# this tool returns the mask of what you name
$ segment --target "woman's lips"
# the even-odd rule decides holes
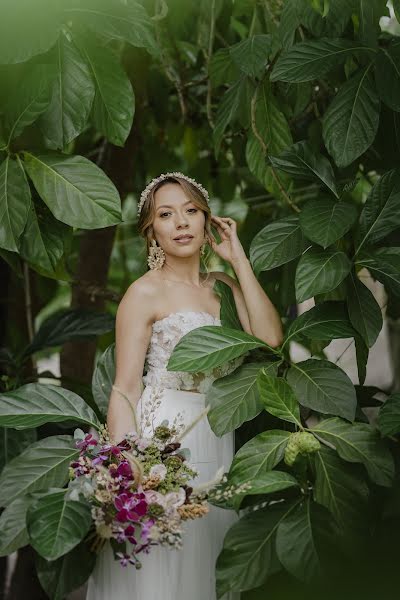
[[[186,244],[190,243],[193,239],[193,237],[184,237],[186,238],[175,239],[174,241],[180,244]]]

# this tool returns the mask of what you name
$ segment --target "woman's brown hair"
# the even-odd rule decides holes
[[[179,183],[188,199],[190,199],[197,208],[205,213],[205,227],[206,235],[210,241],[212,236],[211,231],[211,211],[208,203],[200,190],[196,186],[184,179],[174,176],[170,176],[157,184],[152,188],[142,207],[139,217],[137,226],[139,234],[146,239],[147,248],[147,252],[149,252],[151,242],[152,228],[152,224],[154,220],[155,210],[155,192],[167,182]]]

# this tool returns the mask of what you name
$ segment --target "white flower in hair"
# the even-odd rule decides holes
[[[139,203],[138,204],[138,215],[140,215],[141,210],[150,192],[155,185],[161,181],[171,176],[174,176],[182,178],[191,183],[195,186],[201,191],[205,198],[208,204],[209,200],[209,195],[206,189],[200,184],[193,179],[180,172],[167,172],[169,173],[164,173],[150,181],[150,182],[146,187],[141,194]]]

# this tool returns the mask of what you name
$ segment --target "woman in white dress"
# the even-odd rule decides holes
[[[150,434],[153,427],[165,419],[171,423],[179,412],[187,424],[204,410],[207,390],[215,379],[231,372],[242,362],[243,357],[227,363],[216,372],[190,373],[167,371],[166,365],[174,347],[183,335],[201,325],[221,325],[219,297],[212,290],[216,277],[231,286],[242,328],[273,346],[280,345],[282,338],[281,321],[275,308],[257,281],[237,235],[235,221],[230,218],[211,216],[207,191],[197,182],[181,173],[166,173],[151,181],[141,195],[138,210],[139,215],[138,230],[147,240],[149,271],[130,285],[118,308],[116,320],[116,376],[109,404],[107,421],[111,437],[118,443],[134,426],[131,408],[120,392],[135,406],[144,434]],[[115,558],[108,542],[99,556],[88,584],[87,600],[215,600],[215,564],[222,547],[225,533],[238,518],[235,512],[212,506],[210,512],[202,518],[184,522],[183,549],[177,550],[154,546],[148,555],[142,557],[142,568],[137,570],[131,565],[123,568]],[[190,462],[200,471],[194,485],[210,480],[221,465],[228,471],[234,455],[234,432],[218,437],[212,432],[207,418],[203,417],[184,439],[182,446],[191,449]],[[234,268],[238,281],[223,272],[200,273],[200,259],[207,244]],[[156,400],[155,418],[151,424],[145,413]],[[222,600],[239,600],[240,593],[225,594]],[[211,231],[212,223],[222,240],[218,244]]]

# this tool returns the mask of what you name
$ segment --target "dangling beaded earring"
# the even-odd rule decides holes
[[[155,239],[152,239],[148,257],[147,261],[149,268],[153,270],[161,268],[165,261],[165,254],[163,250],[159,245],[158,247]]]

